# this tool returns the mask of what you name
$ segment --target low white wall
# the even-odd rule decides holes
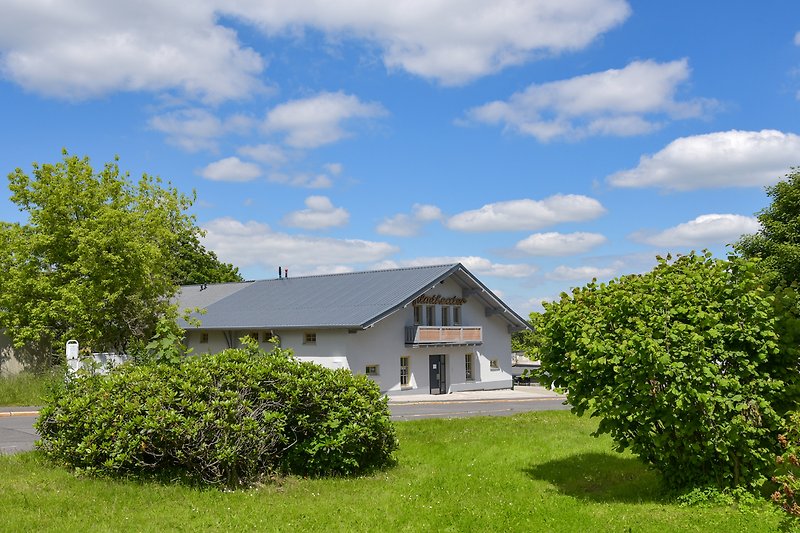
[[[0,332],[0,377],[7,376],[13,376],[23,371],[24,367],[21,362],[17,359],[14,348],[10,339],[4,333]]]

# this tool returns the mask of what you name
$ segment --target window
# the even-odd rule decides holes
[[[200,343],[205,344],[207,344],[209,341],[209,336],[208,332],[202,332],[200,335]]]
[[[400,382],[401,388],[406,388],[410,387],[410,381],[409,377],[410,375],[409,371],[410,367],[410,358],[406,356],[400,358]]]
[[[465,356],[465,377],[466,381],[474,381],[473,366],[473,354],[468,352]]]
[[[413,309],[414,315],[414,325],[421,325],[422,323],[423,313],[423,309],[421,305],[414,305]]]
[[[455,306],[452,308],[453,324],[453,325],[458,326],[462,325],[461,316],[461,307],[459,306]]]
[[[494,359],[490,360],[490,369],[494,371],[496,370],[500,370],[499,363],[498,359]]]
[[[317,340],[317,337],[315,332],[306,332],[304,335],[304,339],[303,343],[306,344],[316,344]]]
[[[441,309],[441,326],[449,326],[450,324],[450,308],[447,306],[442,306]]]
[[[427,312],[427,326],[435,326],[435,306],[428,306],[426,310]]]
[[[271,343],[275,346],[280,347],[281,345],[281,340],[279,335],[271,331],[263,331],[262,342],[265,343]]]
[[[379,365],[366,365],[365,370],[365,374],[368,376],[379,376]]]

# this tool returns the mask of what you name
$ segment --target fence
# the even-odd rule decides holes
[[[129,355],[114,353],[93,353],[90,355],[80,355],[79,344],[77,340],[71,340],[66,343],[66,354],[68,373],[73,374],[81,370],[91,373],[105,375],[112,368],[123,363],[129,359]]]

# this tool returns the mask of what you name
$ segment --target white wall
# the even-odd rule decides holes
[[[16,358],[14,349],[10,338],[6,336],[3,332],[0,332],[0,377],[15,375],[21,372],[24,368],[20,361]]]

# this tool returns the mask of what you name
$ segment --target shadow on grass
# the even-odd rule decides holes
[[[523,471],[534,479],[547,481],[554,485],[561,493],[580,499],[597,502],[610,502],[639,503],[664,501],[665,497],[656,473],[650,470],[636,458],[612,454],[592,453],[584,453],[527,467]]]

